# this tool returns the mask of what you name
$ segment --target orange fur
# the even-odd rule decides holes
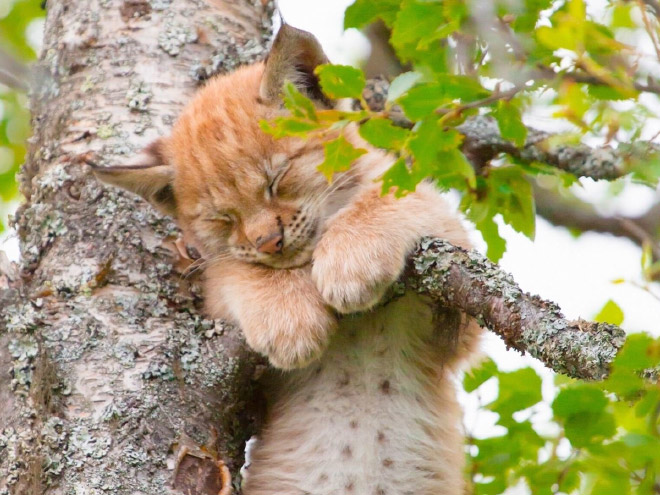
[[[282,114],[279,103],[261,96],[274,94],[269,81],[281,82],[281,74],[289,74],[296,66],[272,68],[273,64],[292,63],[293,54],[279,54],[268,62],[251,65],[210,81],[186,108],[171,133],[156,148],[174,171],[173,188],[177,221],[206,259],[205,294],[207,309],[212,316],[231,319],[240,325],[250,346],[268,357],[274,366],[295,371],[276,376],[271,411],[244,490],[245,495],[325,495],[345,493],[372,495],[457,495],[462,492],[460,414],[450,373],[474,352],[480,333],[478,326],[456,312],[431,307],[422,297],[410,294],[374,310],[388,286],[401,275],[407,254],[422,236],[435,235],[467,248],[469,243],[459,220],[448,211],[433,184],[424,183],[402,199],[380,194],[380,184],[373,181],[392,163],[392,158],[362,142],[354,127],[346,130],[349,141],[370,150],[329,185],[315,167],[324,159],[321,138],[275,140],[261,131],[258,121]],[[152,197],[167,197],[142,184],[126,185],[135,179],[135,171],[126,182],[114,176],[108,180]],[[305,60],[323,60],[312,37],[305,35]],[[259,249],[262,239],[282,239],[278,249]],[[292,47],[295,43],[289,40],[276,46]]]

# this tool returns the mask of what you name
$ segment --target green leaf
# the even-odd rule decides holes
[[[575,447],[583,447],[610,437],[616,433],[616,423],[611,413],[606,410],[609,402],[602,391],[595,387],[587,385],[580,385],[561,390],[552,405],[555,416],[563,421],[566,436]]]
[[[541,11],[549,8],[552,4],[552,0],[526,0],[523,2],[518,2],[507,5],[512,9],[512,13],[515,14],[515,18],[512,24],[513,29],[519,33],[530,33],[535,29],[539,20],[539,16]]]
[[[493,114],[498,123],[499,129],[501,134],[504,139],[511,141],[518,147],[523,147],[525,143],[527,135],[527,127],[523,124],[520,110],[511,102],[499,101],[496,109]]]
[[[391,150],[397,150],[403,147],[410,133],[408,130],[394,126],[390,120],[386,119],[382,119],[372,118],[361,126],[359,130],[360,136],[375,147]]]
[[[641,418],[649,415],[660,406],[660,390],[656,389],[653,389],[648,391],[636,406],[635,411],[636,416]]]
[[[378,18],[382,19],[390,28],[393,24],[400,6],[400,0],[357,0],[346,9],[344,16],[344,29],[353,28],[361,28],[367,24]]]
[[[613,7],[612,13],[612,19],[611,26],[614,28],[636,28],[637,26],[633,20],[631,16],[631,12],[633,5],[629,4],[618,4]]]
[[[489,358],[487,358],[477,367],[470,370],[471,371],[466,372],[463,381],[463,386],[466,392],[471,393],[488,380],[497,374],[498,370],[497,366],[493,360]]]
[[[385,173],[382,177],[382,194],[387,194],[394,188],[396,197],[401,197],[408,192],[412,192],[416,189],[416,185],[424,179],[426,175],[419,173],[414,164],[410,168],[406,163],[405,158],[399,158]]]
[[[502,257],[506,249],[506,241],[500,236],[498,227],[492,216],[486,218],[475,224],[476,228],[478,229],[487,245],[487,256],[492,262],[497,263]]]
[[[638,371],[660,365],[660,342],[654,339],[647,334],[641,333],[629,334],[623,347],[619,352],[613,363],[614,369],[621,368]]]
[[[595,317],[595,321],[600,322],[604,322],[608,323],[619,326],[623,322],[624,316],[623,311],[613,300],[609,299],[600,311]]]
[[[421,122],[414,137],[410,139],[409,148],[418,164],[420,173],[426,176],[432,176],[438,181],[438,185],[445,188],[454,187],[465,189],[466,184],[473,188],[476,184],[476,180],[473,168],[459,149],[463,136],[454,129],[445,130],[436,119],[428,119]]]
[[[408,0],[403,2],[400,10],[393,25],[390,41],[395,48],[399,48],[412,43],[417,44],[418,40],[432,35],[444,22],[444,8],[442,2],[433,2],[417,0],[413,1]]]
[[[606,408],[608,401],[603,392],[594,387],[587,385],[578,385],[561,390],[553,402],[552,406],[555,416],[562,419],[566,419],[576,414],[585,412],[592,413],[602,413]]]
[[[422,74],[418,72],[406,72],[397,76],[390,84],[387,97],[387,102],[394,102],[410,89],[419,81],[423,78]]]
[[[515,166],[506,166],[493,169],[488,177],[489,197],[494,209],[501,214],[504,221],[516,230],[533,240],[535,235],[535,208],[532,187],[528,180],[524,177],[522,168]]]
[[[288,136],[296,135],[301,136],[306,136],[308,132],[312,131],[319,128],[319,125],[315,123],[295,118],[283,117],[278,117],[271,122],[262,119],[259,123],[261,129],[265,132],[272,135],[277,139]]]
[[[318,166],[318,170],[331,182],[334,173],[348,170],[355,160],[368,151],[356,148],[341,134],[338,138],[324,143],[325,161]]]
[[[643,157],[638,156],[630,158],[629,168],[632,172],[633,178],[651,186],[657,185],[660,178],[660,153],[656,152],[652,152],[649,150]],[[626,147],[622,146],[622,151],[625,151]]]
[[[644,381],[637,372],[621,367],[613,367],[607,379],[599,384],[600,388],[608,392],[614,393],[621,398],[631,398],[638,397],[640,392],[644,390],[646,386]]]
[[[437,75],[436,82],[421,84],[410,89],[406,94],[399,98],[399,103],[408,117],[414,121],[419,120],[429,115],[438,109],[454,101],[468,102],[488,96],[489,92],[482,87],[478,82],[468,76]]]
[[[359,99],[365,86],[365,77],[362,71],[353,67],[345,65],[337,65],[326,64],[316,67],[315,72],[319,77],[319,80],[324,93],[333,98],[354,98]]]
[[[497,399],[493,403],[489,405],[489,409],[499,414],[502,419],[509,418],[513,413],[530,407],[536,404],[542,400],[541,385],[541,379],[535,371],[531,368],[527,367],[511,372],[499,374],[499,394]]]
[[[285,106],[295,117],[306,118],[313,121],[318,121],[316,110],[312,101],[301,93],[292,82],[287,82],[284,87],[283,92],[283,101]]]

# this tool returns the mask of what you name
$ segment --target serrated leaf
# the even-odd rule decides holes
[[[419,39],[430,36],[439,28],[441,24],[445,24],[444,19],[444,10],[442,2],[412,1],[406,1],[402,5],[397,15],[392,28],[392,33],[390,41],[395,48],[399,48],[411,43],[417,44]]]
[[[533,240],[535,235],[535,225],[536,215],[532,188],[530,183],[524,176],[521,167],[508,166],[493,169],[488,178],[488,192],[493,209],[502,215],[503,220],[517,231]]]
[[[406,115],[413,121],[419,120],[431,114],[440,108],[454,101],[469,102],[488,96],[489,92],[471,77],[445,74],[436,76],[436,82],[420,84],[412,88],[398,100]]]
[[[315,72],[319,76],[319,81],[324,93],[333,98],[354,98],[359,99],[366,84],[364,73],[359,69],[345,65],[338,65],[324,64],[316,67]]]
[[[595,321],[600,322],[604,322],[608,323],[619,326],[623,322],[624,316],[623,312],[619,306],[612,300],[610,298],[603,307],[595,317]]]
[[[325,160],[318,166],[318,170],[331,182],[334,173],[345,171],[349,169],[353,162],[368,151],[363,149],[355,148],[342,134],[338,138],[324,143]]]
[[[403,147],[410,133],[407,129],[394,126],[390,120],[386,119],[382,119],[372,118],[361,126],[359,129],[360,136],[375,147],[391,150],[397,150]]]
[[[438,181],[440,186],[465,188],[466,184],[473,188],[476,184],[476,180],[473,168],[459,149],[463,136],[454,129],[445,130],[436,119],[428,119],[421,122],[414,137],[410,139],[409,148],[413,154],[415,161],[419,166],[419,172],[425,176],[432,176]]]
[[[396,197],[403,197],[407,192],[412,192],[416,189],[416,185],[423,180],[426,176],[417,172],[414,167],[409,168],[404,158],[400,158],[382,175],[382,194],[387,194],[394,188]]]
[[[503,101],[499,101],[496,109],[493,114],[498,124],[501,136],[505,139],[512,142],[518,147],[523,147],[525,143],[527,135],[527,129],[522,120],[522,116],[520,110],[512,103]]]
[[[271,135],[277,139],[288,136],[296,135],[301,136],[305,136],[311,131],[318,129],[319,125],[315,123],[295,118],[283,117],[278,117],[271,122],[262,119],[259,123],[261,129],[265,132]]]

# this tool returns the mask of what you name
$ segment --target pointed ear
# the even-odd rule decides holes
[[[91,166],[96,177],[104,183],[120,187],[141,196],[165,214],[175,217],[176,205],[173,189],[174,168],[166,162],[164,152],[164,139],[159,139],[148,146],[138,155],[135,165],[131,165],[111,167],[101,167],[90,161],[86,162]]]
[[[320,88],[318,78],[314,73],[314,69],[319,65],[329,62],[318,41],[311,33],[283,24],[278,33],[265,63],[265,68],[260,88],[260,96],[265,102],[272,103],[280,101],[281,92],[286,81],[294,83],[301,92],[312,98],[328,103]]]

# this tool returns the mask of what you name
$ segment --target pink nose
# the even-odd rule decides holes
[[[272,254],[281,253],[283,246],[283,237],[281,233],[277,232],[265,237],[259,236],[256,240],[257,251],[261,253],[268,254]]]

